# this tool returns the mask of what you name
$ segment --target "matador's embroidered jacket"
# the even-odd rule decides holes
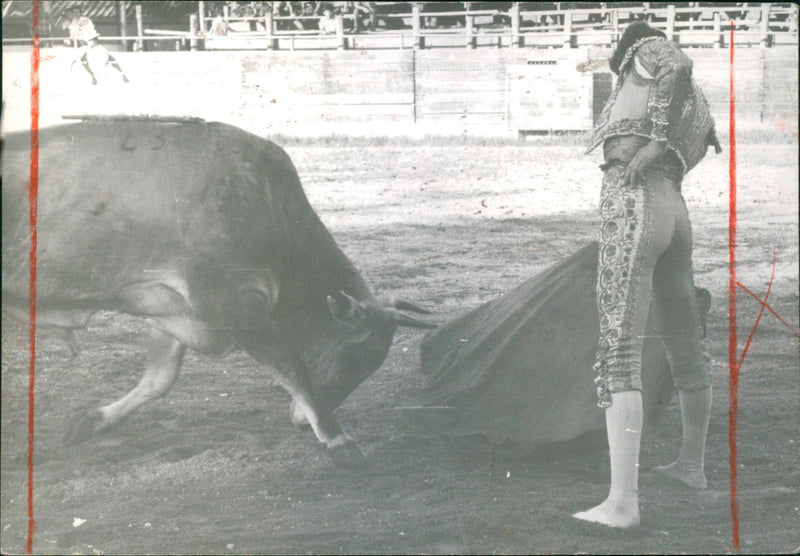
[[[588,153],[609,138],[626,135],[636,135],[659,141],[666,141],[668,149],[676,154],[682,165],[684,174],[696,165],[705,155],[709,145],[714,145],[717,153],[722,152],[716,137],[714,124],[705,96],[692,77],[692,62],[675,44],[660,37],[646,37],[633,44],[628,50],[620,66],[617,84],[602,112],[594,131]]]

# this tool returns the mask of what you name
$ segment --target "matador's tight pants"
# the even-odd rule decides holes
[[[598,355],[596,365],[599,405],[606,408],[611,402],[610,393],[642,389],[641,372],[643,343],[651,300],[655,301],[658,313],[657,330],[664,343],[675,383],[679,390],[692,391],[704,389],[712,383],[700,343],[702,332],[694,288],[691,262],[692,246],[692,232],[687,210],[680,191],[680,180],[662,164],[653,164],[646,172],[645,183],[633,188],[622,184],[626,163],[618,159],[607,159],[601,195],[601,230],[597,288],[600,330]]]

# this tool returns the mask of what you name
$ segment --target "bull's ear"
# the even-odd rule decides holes
[[[363,321],[366,315],[363,307],[355,299],[341,291],[342,301],[338,301],[329,295],[326,298],[329,309],[334,319],[343,324],[350,326],[356,325]]]

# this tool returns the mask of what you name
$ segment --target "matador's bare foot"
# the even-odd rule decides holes
[[[671,464],[654,468],[655,472],[661,475],[681,482],[693,489],[701,490],[707,488],[707,482],[703,470],[694,464],[677,461]]]
[[[573,514],[574,518],[615,528],[625,529],[639,526],[640,522],[639,508],[637,503],[627,504],[607,500],[599,505],[586,511]]]

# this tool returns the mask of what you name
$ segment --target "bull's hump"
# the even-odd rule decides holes
[[[107,191],[119,196],[127,189],[133,189],[139,197],[165,194],[201,203],[207,195],[234,194],[249,196],[282,195],[276,201],[284,205],[281,209],[306,208],[307,202],[291,159],[281,147],[267,140],[227,124],[204,122],[200,120],[129,118],[96,119],[40,130],[40,180],[47,179],[47,172],[54,172],[75,191]],[[14,161],[28,160],[24,155],[30,148],[30,135],[26,131],[7,135],[3,145],[4,175],[8,175],[6,165],[19,166],[16,178],[10,181],[23,183],[28,168]]]
[[[136,120],[99,120],[64,126],[40,141],[45,150],[40,164],[43,180],[64,183],[54,188],[61,191],[60,198],[52,202],[53,210],[85,213],[89,216],[114,215],[118,218],[128,217],[134,224],[146,221],[186,223],[192,232],[198,231],[191,222],[199,219],[207,223],[234,226],[241,220],[268,220],[276,202],[272,182],[291,190],[292,182],[297,180],[287,156],[277,147],[255,136],[225,124]]]
[[[291,159],[282,148],[265,139],[226,124],[195,121],[165,121],[141,119],[100,119],[41,130],[40,137],[40,246],[47,246],[40,254],[41,269],[75,277],[74,284],[96,283],[104,291],[116,289],[121,283],[150,269],[191,268],[202,262],[208,268],[278,268],[282,284],[297,282],[297,270],[313,275],[312,281],[324,282],[324,294],[344,290],[361,299],[370,294],[355,268],[341,251],[308,202]],[[17,185],[21,193],[27,176],[27,158],[21,154],[30,147],[29,133],[9,135],[4,146],[4,179],[3,233],[4,247],[13,243],[6,231],[19,229],[17,244],[24,245],[27,218],[26,201],[21,196],[12,214],[7,214],[6,190]],[[27,249],[18,249],[20,269]],[[4,268],[12,265],[4,248]],[[65,284],[53,280],[53,291]]]

